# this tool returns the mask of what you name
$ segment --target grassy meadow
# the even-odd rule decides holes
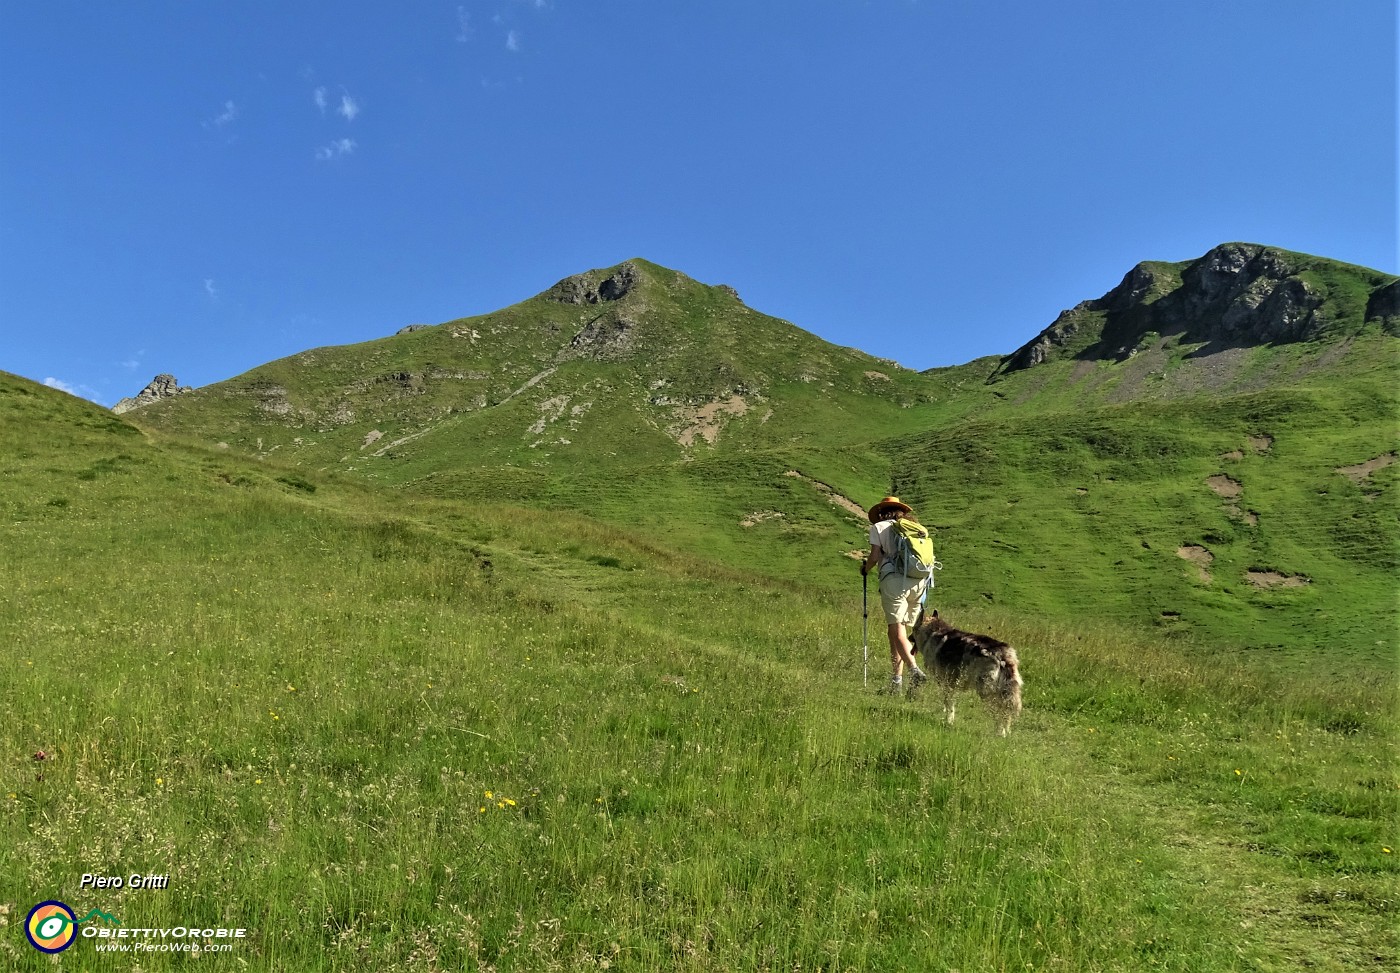
[[[1325,676],[1207,653],[1139,631],[968,604],[952,620],[1011,640],[1023,657],[1027,709],[1008,740],[996,739],[978,701],[964,699],[955,727],[941,726],[937,701],[877,698],[888,660],[872,623],[870,686],[862,685],[860,590],[853,563],[847,585],[792,577],[648,528],[429,495],[373,491],[361,482],[164,442],[78,400],[8,377],[0,385],[1,637],[12,650],[0,684],[0,954],[16,970],[1092,970],[1382,970],[1399,962],[1395,671],[1363,660]],[[27,945],[21,927],[30,907],[47,898],[105,911],[127,928],[197,925],[248,928],[232,951],[197,956],[99,952],[88,938],[51,960]],[[167,890],[80,890],[81,874],[169,874]]]
[[[901,495],[922,502],[956,571],[946,581],[943,594],[958,606],[998,603],[1057,618],[1092,617],[1233,653],[1243,648],[1264,655],[1270,664],[1338,670],[1358,664],[1395,671],[1400,522],[1400,464],[1382,465],[1361,479],[1344,472],[1400,445],[1393,363],[1378,355],[1374,371],[1292,387],[1220,398],[1129,404],[1046,415],[1033,422],[999,416],[915,436],[893,478]],[[1183,557],[1189,549],[1204,557],[1194,565]]]

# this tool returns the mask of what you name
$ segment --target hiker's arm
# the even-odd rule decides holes
[[[862,566],[862,574],[866,574],[878,564],[882,556],[881,548],[877,545],[873,545]]]

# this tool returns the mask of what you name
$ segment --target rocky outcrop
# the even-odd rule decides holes
[[[1052,324],[1034,339],[1003,360],[999,372],[1015,371],[1034,366],[1056,357],[1057,350],[1068,348],[1081,330],[1081,318],[1093,309],[1093,302],[1082,302],[1074,308],[1062,312]]]
[[[1163,304],[1160,333],[1184,333],[1190,338],[1250,344],[1304,340],[1314,335],[1326,322],[1326,316],[1317,314],[1326,297],[1298,273],[1303,270],[1278,251],[1245,244],[1229,244],[1216,248],[1182,272],[1182,287]]]
[[[561,303],[579,305],[604,303],[618,301],[627,295],[641,279],[641,270],[635,263],[628,261],[618,266],[614,272],[600,278],[600,272],[592,271],[564,279],[545,292],[544,298]]]
[[[134,397],[122,398],[112,408],[113,412],[119,414],[125,413],[163,399],[191,392],[193,388],[180,386],[176,378],[169,374],[161,374],[156,376],[145,388]]]
[[[1367,323],[1377,322],[1389,334],[1400,336],[1400,278],[1373,291],[1368,302],[1366,313]]]
[[[1151,302],[1179,286],[1180,280],[1171,270],[1170,266],[1145,262],[1134,267],[1115,288],[1096,301],[1086,302],[1096,309],[1111,312],[1123,312]]]
[[[638,322],[627,315],[606,313],[591,321],[571,339],[566,349],[561,352],[560,359],[583,358],[615,361],[631,357],[637,334]]]
[[[1355,333],[1367,322],[1378,319],[1389,332],[1400,333],[1400,285],[1366,270],[1254,244],[1231,243],[1218,246],[1197,260],[1181,264],[1145,263],[1137,265],[1108,293],[1064,312],[1033,340],[1002,360],[998,373],[1012,372],[1058,358],[1073,357],[1094,360],[1125,360],[1142,347],[1145,340],[1175,335],[1182,343],[1202,343],[1221,348],[1290,343]],[[1328,284],[1346,274],[1371,291],[1364,318],[1345,300],[1329,300]]]

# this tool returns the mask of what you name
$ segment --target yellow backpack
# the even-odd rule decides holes
[[[937,567],[930,530],[911,520],[900,518],[894,521],[888,534],[893,539],[894,549],[890,554],[890,561],[894,567],[894,571],[910,578],[931,578],[933,570]]]

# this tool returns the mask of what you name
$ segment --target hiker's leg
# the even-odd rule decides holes
[[[887,625],[887,634],[891,650],[892,665],[897,676],[901,674],[904,666],[908,665],[911,670],[917,670],[918,666],[912,655],[912,647],[903,624],[898,622]]]
[[[901,679],[904,666],[904,663],[899,653],[897,645],[894,640],[890,637],[890,652],[892,679],[896,680]],[[887,627],[893,629],[893,625]]]
[[[911,591],[904,578],[891,575],[881,580],[881,599],[887,625],[887,634],[891,655],[892,677],[895,685],[899,685],[906,665],[913,672],[916,686],[926,678],[914,658],[906,627],[917,619],[917,604],[911,598]]]

